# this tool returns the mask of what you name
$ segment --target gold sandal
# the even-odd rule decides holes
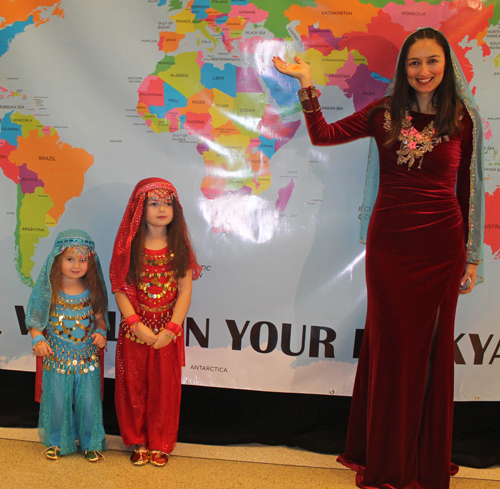
[[[166,453],[162,451],[156,450],[150,450],[150,455],[149,459],[152,464],[156,466],[161,467],[165,465],[168,461],[169,455]]]
[[[131,462],[132,460],[133,465],[140,466],[147,464],[149,461],[149,451],[145,448],[141,448],[137,449],[134,449],[134,450],[130,458]]]
[[[102,459],[105,459],[104,455],[99,451],[97,450],[88,450],[90,451],[85,451],[85,458],[88,462],[95,463]]]
[[[57,460],[61,458],[62,456],[60,453],[60,448],[56,446],[52,446],[47,448],[41,453],[45,453],[46,457],[51,460]]]

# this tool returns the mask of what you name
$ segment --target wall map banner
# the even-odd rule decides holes
[[[177,187],[203,274],[193,288],[193,299],[186,323],[187,357],[182,379],[185,384],[284,392],[351,395],[365,315],[364,246],[357,242],[368,144],[366,140],[330,149],[310,145],[297,95],[298,84],[274,70],[271,60],[275,54],[291,60],[296,52],[310,64],[326,118],[332,122],[350,114],[382,95],[394,70],[398,50],[406,36],[418,27],[431,26],[446,34],[461,62],[481,110],[486,136],[486,282],[459,300],[456,329],[456,400],[500,400],[500,335],[497,325],[500,314],[500,101],[500,5],[497,0],[438,1],[332,0],[86,0],[10,0],[0,10],[0,250],[3,265],[0,280],[0,369],[34,370],[35,364],[23,319],[30,291],[59,231],[79,226],[94,238],[104,269],[108,268],[115,235],[133,185],[142,178],[156,175],[172,181]],[[111,330],[104,375],[113,377],[118,308],[111,298]]]

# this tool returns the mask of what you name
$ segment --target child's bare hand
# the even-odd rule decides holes
[[[93,340],[92,344],[97,346],[101,349],[105,347],[107,343],[106,337],[99,333],[93,333],[90,337],[94,339]]]
[[[53,352],[50,346],[47,342],[42,340],[37,343],[36,344],[33,351],[36,356],[42,357],[52,355]]]
[[[145,343],[149,345],[154,345],[157,340],[157,336],[147,327],[141,322],[140,324],[139,322],[139,329],[135,331],[135,336],[140,340]]]
[[[160,349],[164,347],[169,345],[172,340],[169,336],[165,335],[167,334],[163,331],[158,334],[158,338],[154,344],[153,347],[155,349]]]

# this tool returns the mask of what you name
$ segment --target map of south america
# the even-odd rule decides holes
[[[85,173],[93,163],[94,158],[82,149],[73,147],[61,141],[56,130],[42,124],[34,117],[12,111],[6,114],[0,122],[0,166],[7,177],[18,186],[17,195],[17,224],[15,234],[16,258],[17,269],[22,281],[28,285],[33,285],[31,271],[34,265],[33,256],[40,239],[48,236],[51,228],[55,226],[64,212],[66,203],[71,199],[80,195],[83,189]]]
[[[31,273],[35,264],[33,259],[35,250],[41,239],[49,236],[51,228],[55,227],[65,210],[66,203],[71,199],[79,196],[83,190],[85,173],[94,161],[93,156],[81,148],[75,148],[63,142],[54,128],[43,124],[36,116],[27,114],[28,110],[36,105],[32,97],[11,90],[1,81],[0,86],[0,167],[4,174],[17,188],[15,243],[15,262],[17,271],[21,281],[31,287],[34,283]],[[5,54],[16,37],[27,29],[40,26],[55,18],[64,18],[64,11],[60,9],[60,1],[48,1],[41,6],[38,0],[9,1],[2,7],[0,29],[0,56]]]

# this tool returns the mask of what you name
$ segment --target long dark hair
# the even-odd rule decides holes
[[[402,46],[396,70],[394,90],[389,102],[390,106],[391,126],[385,146],[390,146],[398,137],[401,131],[402,121],[406,110],[409,110],[411,106],[417,102],[416,93],[408,82],[407,71],[407,60],[410,47],[419,40],[433,40],[442,48],[445,55],[445,68],[443,78],[433,95],[432,104],[437,111],[434,123],[436,137],[443,134],[452,135],[457,134],[461,128],[461,116],[462,102],[457,90],[450,47],[445,37],[440,31],[430,28],[424,28],[416,31],[407,38]]]
[[[95,257],[91,254],[88,259],[88,268],[86,273],[82,278],[82,283],[86,286],[90,293],[92,306],[95,315],[101,314],[105,315],[108,308],[107,299],[97,268]],[[59,297],[59,292],[62,287],[62,280],[61,263],[63,252],[55,256],[50,273],[51,293],[51,300],[50,311],[53,311]]]
[[[191,248],[189,236],[187,233],[182,207],[174,197],[172,197],[173,215],[172,221],[167,225],[168,247],[168,253],[172,264],[172,268],[177,271],[179,277],[184,277],[190,268],[190,260]],[[130,255],[130,263],[127,278],[127,282],[137,285],[140,283],[140,275],[142,269],[145,245],[146,229],[147,200],[145,200],[141,219],[137,232],[132,241]]]

